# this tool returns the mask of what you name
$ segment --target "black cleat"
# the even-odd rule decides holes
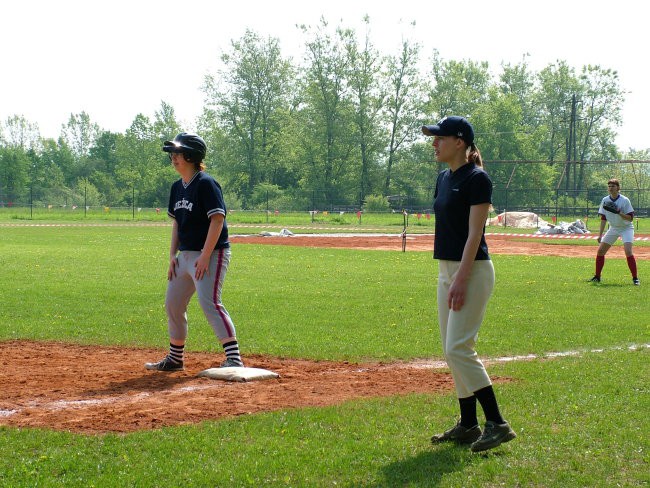
[[[602,282],[601,281],[600,277],[596,276],[595,276],[588,280],[588,282],[598,283]]]
[[[184,371],[184,366],[182,360],[181,362],[175,361],[168,356],[167,356],[158,362],[152,363],[145,363],[145,368],[148,370],[167,372]]]
[[[481,430],[478,424],[470,428],[468,428],[461,426],[459,421],[455,426],[441,434],[436,434],[430,439],[433,444],[445,442],[455,442],[461,444],[471,444],[480,438],[481,434]]]
[[[492,421],[487,421],[483,433],[479,439],[471,445],[471,452],[479,452],[494,448],[506,442],[508,442],[516,438],[516,433],[511,428],[508,423],[498,424]]]
[[[230,358],[227,358],[220,366],[221,368],[232,367],[244,367],[244,365],[242,361],[238,361],[234,359]]]

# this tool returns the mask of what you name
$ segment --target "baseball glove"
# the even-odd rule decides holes
[[[604,210],[617,214],[619,213],[619,211],[615,203],[611,202],[606,202],[602,204]]]

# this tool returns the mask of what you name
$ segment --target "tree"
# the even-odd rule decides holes
[[[569,126],[571,118],[571,101],[574,94],[579,92],[579,84],[574,71],[565,61],[558,61],[557,64],[552,64],[541,70],[537,76],[539,88],[534,97],[535,106],[540,122],[544,127],[546,136],[540,142],[541,149],[544,159],[553,162],[557,161],[562,149],[568,151]]]
[[[160,140],[161,144],[166,140],[170,140],[181,132],[181,128],[176,118],[175,111],[173,107],[162,100],[160,110],[155,112],[155,116],[153,126],[153,131]]]
[[[30,122],[22,116],[16,115],[8,117],[4,124],[0,125],[0,141],[4,146],[12,148],[19,148],[25,151],[32,150],[39,150],[41,146],[40,141],[40,135],[38,125]]]
[[[116,168],[117,179],[125,191],[124,197],[127,204],[132,205],[155,207],[164,206],[167,202],[169,186],[173,180],[173,170],[166,155],[161,150],[161,141],[150,119],[142,114],[138,114],[127,131],[124,138],[118,139],[116,150],[119,162]]]
[[[90,173],[87,179],[98,191],[97,199],[103,204],[114,206],[120,199],[120,192],[118,189],[115,174],[119,161],[117,151],[118,141],[125,136],[122,134],[118,134],[107,131],[102,131],[91,148],[87,161]]]
[[[470,119],[477,106],[486,101],[491,80],[488,62],[475,62],[470,60],[456,61],[443,61],[436,50],[433,55],[432,72],[433,86],[429,95],[428,113],[436,120],[445,116],[454,115],[466,116]]]
[[[333,33],[329,32],[327,22],[321,17],[321,22],[315,29],[300,26],[307,39],[305,59],[307,64],[303,80],[304,105],[301,110],[304,134],[302,150],[306,163],[305,180],[312,189],[322,189],[325,201],[320,204],[333,204],[335,195],[349,194],[349,190],[354,181],[354,169],[350,164],[349,157],[355,147],[354,142],[350,135],[354,129],[351,115],[353,111],[350,101],[346,77],[349,68],[344,46],[352,36],[352,31],[339,28]]]
[[[206,94],[210,111],[204,114],[204,122],[209,121],[222,130],[232,144],[222,147],[229,155],[230,164],[229,171],[236,171],[247,179],[242,190],[246,199],[250,199],[257,184],[264,181],[272,183],[279,160],[277,141],[280,130],[280,115],[288,105],[288,98],[292,89],[293,69],[290,62],[282,57],[278,38],[261,39],[258,34],[248,30],[240,40],[232,42],[230,51],[221,55],[222,67],[219,78],[208,76],[203,89]]]
[[[402,147],[407,146],[419,137],[419,128],[422,124],[424,104],[423,84],[420,77],[417,66],[419,59],[420,46],[404,40],[399,55],[388,58],[384,75],[388,89],[385,107],[389,138],[385,181],[383,191],[385,195],[390,195],[393,172],[393,168],[399,159],[399,152]]]
[[[83,111],[78,114],[71,114],[67,123],[62,125],[61,136],[68,146],[77,160],[79,160],[89,154],[91,148],[94,144],[96,139],[101,132],[99,126],[91,121],[89,115]]]
[[[618,72],[596,66],[589,65],[584,67],[579,78],[581,86],[580,102],[581,112],[576,114],[575,141],[578,157],[574,164],[579,165],[577,178],[574,184],[574,189],[583,187],[587,176],[584,162],[588,159],[613,159],[617,157],[617,150],[613,142],[615,133],[614,128],[621,123],[621,110],[624,99],[623,90],[619,87]]]
[[[31,162],[25,150],[19,147],[0,147],[0,205],[11,204],[24,197],[28,186]]]
[[[366,36],[360,50],[354,35],[345,38],[348,70],[346,75],[350,93],[355,131],[353,135],[358,148],[360,160],[360,169],[358,178],[359,206],[364,202],[367,193],[372,192],[371,172],[377,165],[381,144],[381,133],[378,129],[380,114],[385,96],[380,88],[379,78],[382,68],[381,57],[371,43],[367,30]],[[368,27],[369,21],[367,16],[364,20]]]

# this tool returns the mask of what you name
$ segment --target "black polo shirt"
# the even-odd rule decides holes
[[[179,251],[201,251],[205,243],[212,216],[218,214],[226,215],[226,209],[220,185],[209,175],[203,171],[198,171],[190,182],[185,184],[181,178],[172,184],[168,208],[168,215],[176,220],[178,227],[178,232],[180,244]],[[227,221],[224,220],[223,228],[214,249],[229,248]]]
[[[473,163],[469,163],[462,166],[453,172],[449,168],[439,174],[436,183],[434,207],[435,217],[434,258],[444,260],[461,261],[463,250],[469,234],[469,222],[470,206],[479,204],[491,203],[492,189],[492,183],[487,173]],[[490,260],[483,227],[483,233],[475,260]]]

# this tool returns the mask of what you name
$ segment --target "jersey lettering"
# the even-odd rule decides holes
[[[174,211],[181,209],[185,209],[189,211],[190,212],[192,211],[193,203],[190,202],[184,198],[181,200],[176,202],[175,206],[174,207]]]

